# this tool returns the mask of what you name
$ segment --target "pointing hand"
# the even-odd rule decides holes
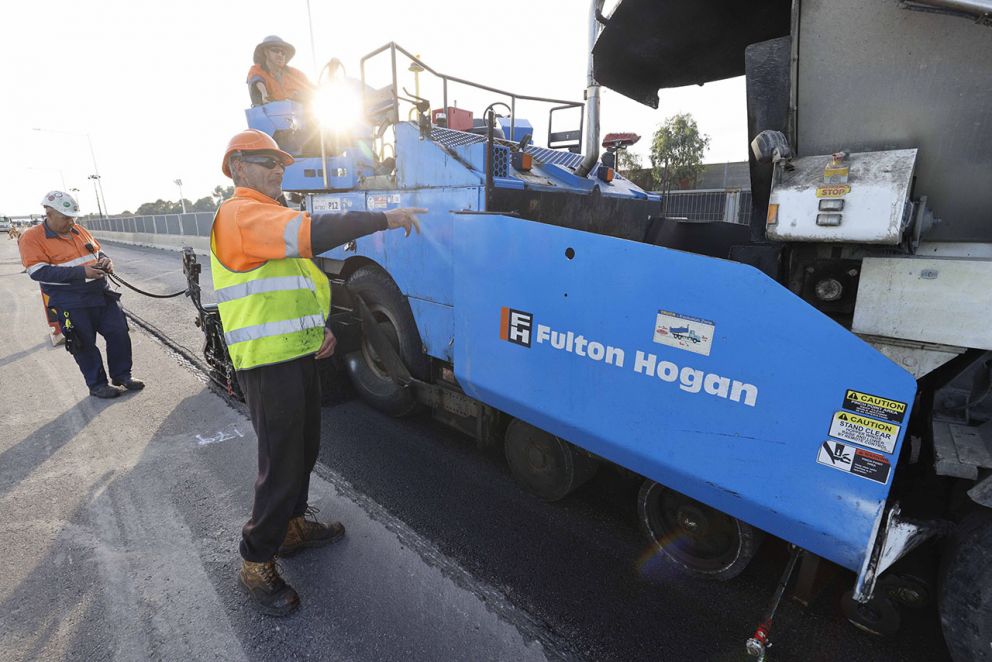
[[[398,208],[384,211],[389,229],[402,227],[405,231],[405,236],[411,235],[411,229],[415,229],[418,234],[420,233],[420,222],[416,215],[428,213],[428,209],[424,208]]]

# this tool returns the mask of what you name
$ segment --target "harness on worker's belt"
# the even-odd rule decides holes
[[[70,318],[68,311],[58,309],[53,307],[49,309],[54,318],[58,321],[64,341],[65,348],[70,354],[74,355],[84,349],[82,340],[76,331],[74,326]]]

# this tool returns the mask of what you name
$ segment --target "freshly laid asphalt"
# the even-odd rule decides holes
[[[305,606],[294,616],[276,621],[253,613],[236,582],[238,534],[250,508],[256,441],[243,411],[208,387],[201,373],[143,329],[134,327],[135,375],[148,380],[149,388],[111,402],[90,398],[68,353],[48,345],[37,286],[21,273],[14,242],[0,241],[0,395],[0,549],[6,569],[0,575],[0,659],[187,659],[506,660],[541,659],[638,660],[743,660],[743,645],[761,618],[786,560],[784,544],[769,539],[751,566],[737,579],[722,585],[686,579],[658,560],[636,527],[636,480],[607,469],[562,503],[546,504],[515,485],[498,450],[477,451],[472,441],[428,418],[388,419],[355,400],[332,403],[324,410],[322,449],[310,501],[348,526],[348,537],[339,544],[282,562],[288,580],[300,590]],[[901,634],[883,640],[855,630],[840,614],[840,594],[853,584],[853,574],[829,567],[810,607],[784,600],[772,632],[771,660],[946,660],[934,606],[905,613]],[[151,300],[125,290],[123,303],[134,320],[198,356],[202,342],[189,299]],[[161,293],[185,288],[178,252],[107,244],[118,273],[140,287]],[[209,264],[203,258],[204,301],[210,301]]]

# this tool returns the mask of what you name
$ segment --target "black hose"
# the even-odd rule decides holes
[[[138,293],[148,297],[164,299],[177,297],[188,293],[188,289],[169,294],[156,294],[145,291],[132,285],[116,274],[105,272],[108,279],[118,285],[122,285]]]

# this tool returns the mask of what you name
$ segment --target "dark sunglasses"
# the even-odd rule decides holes
[[[272,169],[279,165],[283,166],[285,169],[285,165],[282,160],[276,157],[256,155],[258,156],[245,156],[241,157],[244,162],[261,166],[266,169]]]
[[[285,55],[286,53],[285,49],[284,49],[280,47],[271,47],[267,50],[274,54]]]

